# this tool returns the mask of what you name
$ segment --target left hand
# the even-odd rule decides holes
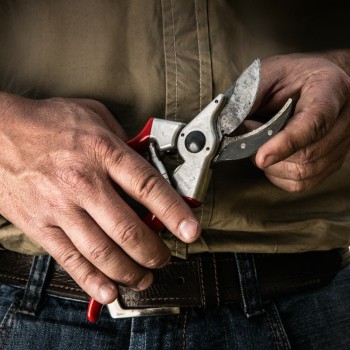
[[[318,185],[333,173],[341,168],[350,149],[350,78],[342,68],[321,55],[301,54],[293,54],[282,56],[275,56],[262,60],[262,66],[261,85],[256,104],[258,114],[270,115],[281,107],[291,96],[295,104],[295,111],[283,130],[261,147],[255,157],[255,164],[264,171],[268,179],[278,187],[291,192],[298,192],[311,189]]]

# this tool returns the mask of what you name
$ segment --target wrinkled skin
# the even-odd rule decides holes
[[[146,289],[152,282],[152,275],[149,269],[162,267],[169,261],[170,252],[157,234],[151,231],[115,191],[112,181],[119,185],[124,191],[144,205],[162,221],[168,229],[185,242],[193,242],[200,233],[200,228],[190,208],[150,164],[125,144],[125,134],[108,110],[101,104],[95,101],[82,99],[53,99],[34,101],[3,94],[0,99],[2,105],[0,142],[2,146],[0,161],[1,193],[0,198],[0,213],[20,228],[33,240],[41,244],[46,251],[52,255],[90,296],[102,303],[112,302],[118,296],[113,280],[138,290]]]
[[[328,59],[327,55],[313,55],[293,54],[295,55],[277,56],[269,58],[262,61],[261,87],[256,105],[259,114],[270,115],[281,107],[291,96],[295,104],[294,114],[282,131],[261,147],[254,158],[257,167],[263,169],[268,179],[277,186],[291,192],[305,191],[314,188],[335,172],[341,168],[350,149],[350,79],[346,72]]]
[[[146,289],[152,282],[151,268],[158,268],[167,265],[171,253],[158,236],[147,227],[115,191],[115,184],[146,207],[158,217],[172,233],[185,242],[194,242],[201,232],[198,223],[191,210],[154,168],[125,144],[126,135],[108,110],[99,102],[83,99],[51,99],[36,101],[0,93],[0,142],[1,146],[0,159],[0,213],[21,229],[33,240],[41,244],[46,251],[54,257],[89,295],[101,303],[111,303],[117,296],[116,281],[137,290]],[[349,100],[350,83],[348,75],[328,58],[308,55],[291,55],[266,58],[262,63],[262,83],[255,109],[261,114],[270,115],[281,107],[290,96],[296,101],[295,114],[284,129],[259,150],[254,161],[274,184],[288,191],[305,191],[317,185],[341,167],[350,147],[349,131],[350,127]]]

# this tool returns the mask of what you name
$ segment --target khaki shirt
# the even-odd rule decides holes
[[[108,107],[130,136],[134,135],[150,116],[188,122],[217,94],[226,90],[246,67],[257,57],[263,58],[268,55],[319,49],[340,48],[350,42],[348,28],[344,28],[348,20],[338,0],[324,6],[316,1],[295,0],[285,1],[164,0],[158,1],[127,0],[123,1],[79,0],[18,0],[0,2],[0,89],[32,98],[63,97],[85,97],[99,100]],[[231,251],[242,252],[294,252],[329,249],[348,246],[350,238],[350,156],[342,168],[315,190],[296,194],[288,193],[272,185],[248,159],[215,167],[213,179],[203,206],[195,210],[203,228],[202,237],[194,244],[186,245],[169,233],[162,235],[174,255],[183,257],[188,253],[207,251],[216,252]],[[45,253],[40,246],[31,242],[22,232],[0,216],[0,243],[4,248],[29,254]]]

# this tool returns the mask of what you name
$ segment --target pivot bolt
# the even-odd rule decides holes
[[[206,138],[204,134],[202,132],[198,131],[191,131],[186,137],[185,142],[185,146],[188,151],[192,153],[197,153],[201,151],[204,147],[206,143]]]

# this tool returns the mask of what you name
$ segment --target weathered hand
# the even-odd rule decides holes
[[[316,186],[341,167],[350,149],[350,78],[339,66],[324,57],[310,54],[294,54],[283,56],[276,56],[262,60],[262,69],[261,86],[257,102],[259,114],[270,115],[281,107],[290,96],[295,101],[295,110],[294,115],[281,132],[260,148],[255,157],[255,163],[263,170],[270,181],[279,187],[288,191],[295,192],[308,190]]]
[[[106,108],[96,101],[81,99],[53,99],[34,101],[1,93],[0,166],[1,189],[0,202],[0,213],[20,228],[33,240],[40,243],[46,251],[52,255],[90,296],[101,303],[110,303],[118,296],[113,280],[136,289],[146,289],[152,282],[152,273],[147,269],[165,266],[170,258],[170,252],[157,234],[151,231],[115,191],[113,185],[117,184],[129,195],[145,206],[159,218],[169,230],[185,242],[192,242],[199,236],[199,226],[191,210],[176,192],[149,163],[124,143],[125,136],[121,128]]]

